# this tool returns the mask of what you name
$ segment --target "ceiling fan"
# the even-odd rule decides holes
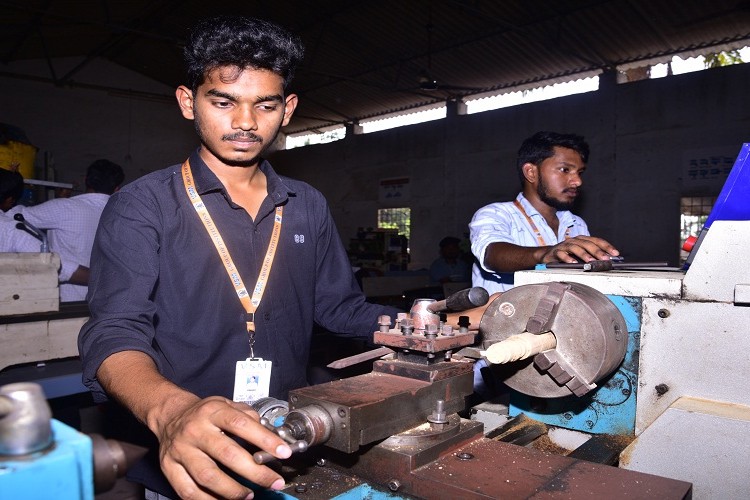
[[[427,66],[419,71],[417,78],[417,88],[412,90],[428,92],[444,91],[451,95],[455,91],[459,91],[462,93],[479,92],[482,88],[453,85],[442,82],[435,78],[432,72],[432,54],[433,50],[432,43],[433,29],[434,27],[431,21],[431,12],[430,10],[428,21],[425,26],[427,31]]]

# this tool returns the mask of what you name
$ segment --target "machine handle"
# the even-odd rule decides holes
[[[27,232],[41,241],[40,253],[48,253],[49,249],[47,232],[36,227],[27,221],[21,213],[14,214],[14,218],[17,222],[16,228]]]
[[[485,305],[489,300],[489,293],[483,287],[474,287],[462,290],[448,296],[445,300],[433,302],[426,307],[430,312],[437,313],[443,311],[453,311],[458,312]]]

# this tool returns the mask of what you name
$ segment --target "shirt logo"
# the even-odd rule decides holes
[[[295,243],[304,243],[305,239],[305,236],[302,234],[295,234],[294,237]]]

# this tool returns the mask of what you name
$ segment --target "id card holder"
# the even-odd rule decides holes
[[[260,358],[248,358],[245,360],[237,361],[235,373],[234,394],[232,399],[236,402],[243,402],[249,404],[261,398],[269,396],[269,392],[272,361],[266,361]]]

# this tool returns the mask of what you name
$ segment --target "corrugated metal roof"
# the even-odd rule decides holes
[[[641,61],[659,61],[689,50],[700,52],[718,45],[733,47],[750,43],[750,0],[526,0],[506,1],[480,0],[394,0],[372,1],[320,0],[256,1],[250,0],[228,6],[223,10],[261,17],[283,24],[302,37],[306,45],[306,57],[292,86],[300,96],[300,105],[286,132],[293,133],[359,120],[453,98],[535,82],[566,79],[582,73],[638,66]],[[4,64],[16,60],[80,56],[82,68],[90,58],[103,57],[173,87],[182,83],[181,45],[188,28],[199,18],[220,13],[222,9],[197,0],[79,0],[73,1],[19,0],[0,2],[3,29],[0,33],[0,58]],[[49,78],[59,84],[80,84],[77,69],[57,75],[52,64]],[[420,79],[436,83],[434,91],[420,88]]]

